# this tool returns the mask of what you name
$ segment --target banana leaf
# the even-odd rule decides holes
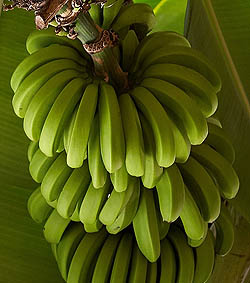
[[[14,10],[7,12],[2,12],[0,19],[0,56],[1,60],[0,69],[0,175],[0,269],[0,281],[7,283],[35,283],[33,282],[41,283],[48,282],[55,283],[64,282],[60,276],[49,246],[43,237],[41,226],[34,223],[28,214],[27,207],[27,200],[31,192],[37,186],[32,180],[29,174],[27,154],[28,140],[25,135],[22,128],[22,120],[16,117],[12,109],[11,101],[13,94],[9,84],[10,78],[13,71],[17,65],[27,54],[25,47],[25,41],[28,34],[35,29],[34,20],[34,15],[22,10]]]

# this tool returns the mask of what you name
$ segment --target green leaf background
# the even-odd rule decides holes
[[[0,257],[0,283],[52,283],[63,282],[59,274],[49,246],[43,238],[42,228],[34,223],[27,213],[26,202],[33,189],[37,186],[32,180],[28,171],[27,149],[29,141],[25,136],[22,126],[22,120],[16,117],[13,112],[11,102],[13,94],[9,85],[11,74],[17,65],[27,54],[25,47],[25,40],[27,36],[35,27],[33,14],[20,10],[16,10],[1,14],[0,21],[0,143]],[[239,282],[239,278],[244,272],[249,256],[250,246],[249,242],[250,234],[249,224],[236,213],[236,243],[230,256],[223,258],[218,258],[212,282]],[[153,31],[164,30],[169,30],[184,33],[185,10],[188,0],[170,0],[154,1],[138,0],[133,2],[146,2],[153,7],[158,21]],[[197,48],[202,49],[203,45],[200,39],[200,45],[197,43]],[[202,1],[190,1],[199,6]],[[223,276],[230,269],[230,277]],[[234,126],[234,135],[240,134],[237,130]],[[238,52],[239,45],[235,45],[234,51]],[[196,33],[204,27],[196,27]],[[225,18],[225,25],[229,24]],[[249,276],[245,273],[245,280]],[[227,1],[220,0],[221,4]],[[187,18],[187,25],[190,20]],[[246,8],[250,8],[248,3]],[[249,48],[245,52],[249,52]]]

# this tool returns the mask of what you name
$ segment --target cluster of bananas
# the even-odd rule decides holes
[[[29,213],[35,221],[44,225],[44,234],[47,241],[52,244],[53,250],[63,277],[67,282],[160,282],[205,282],[211,274],[214,263],[214,251],[219,255],[226,255],[232,248],[234,237],[233,223],[224,202],[235,197],[239,188],[239,180],[232,166],[235,158],[234,150],[219,121],[213,117],[218,105],[217,93],[221,90],[221,79],[207,58],[192,47],[186,38],[174,32],[157,32],[146,36],[141,40],[138,36],[137,29],[151,30],[154,20],[152,9],[146,4],[122,5],[124,1],[108,1],[103,7],[92,5],[90,13],[97,24],[105,28],[113,28],[121,37],[120,44],[112,50],[123,71],[128,73],[129,89],[121,90],[94,75],[92,59],[84,50],[80,42],[56,36],[51,29],[31,33],[26,42],[27,51],[31,54],[18,65],[12,76],[11,85],[14,92],[13,107],[16,115],[24,119],[23,126],[26,134],[31,141],[28,151],[30,176],[40,185],[31,195],[28,202]]]
[[[61,217],[56,210],[51,208],[44,199],[38,188],[30,198],[28,204],[29,211],[33,219],[44,226],[44,234],[46,239],[50,244],[61,274],[65,281],[69,283],[82,282],[149,282],[192,282],[196,283],[206,282],[209,278],[213,270],[215,258],[215,252],[219,254],[226,251],[232,243],[233,237],[232,223],[231,230],[224,231],[224,228],[228,228],[228,224],[220,229],[215,239],[213,233],[209,229],[203,242],[197,247],[193,247],[187,240],[185,234],[179,224],[171,224],[161,236],[161,254],[157,261],[153,262],[148,261],[143,255],[134,238],[133,233],[129,227],[116,235],[111,235],[103,228],[99,231],[95,233],[88,233],[82,223],[74,222]],[[228,211],[223,204],[222,209],[222,213],[217,222],[226,223],[227,220],[231,221]]]

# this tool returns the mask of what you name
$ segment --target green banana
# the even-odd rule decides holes
[[[35,189],[29,197],[27,204],[28,211],[32,219],[36,222],[40,224],[44,225],[44,224],[53,210],[51,206],[49,206],[45,199],[43,197],[41,193],[41,189],[40,186],[36,189]]]
[[[73,171],[66,182],[59,196],[57,206],[57,210],[60,215],[65,218],[70,218],[72,215],[76,207],[78,201],[81,197],[82,195],[86,193],[89,184],[91,179],[90,174],[88,169],[88,165],[87,161],[85,161],[82,167],[73,170]]]
[[[161,267],[160,278],[159,283],[175,283],[177,270],[177,266],[175,252],[173,247],[169,240],[166,238],[161,241],[161,252],[160,261]]]
[[[209,230],[206,238],[202,245],[194,249],[195,259],[195,271],[194,276],[193,283],[200,283],[207,282],[211,275],[214,267],[215,257],[214,249],[213,236],[211,231]]]
[[[185,192],[183,180],[179,170],[176,164],[169,167],[164,169],[163,174],[160,180],[156,185],[157,192],[159,201],[159,205],[163,221],[174,222],[180,215],[184,206],[185,202]]]
[[[163,64],[155,64],[147,68],[143,74],[141,78],[157,78],[166,81],[175,85],[185,91],[198,105],[202,113],[206,117],[213,115],[217,108],[218,104],[218,100],[215,89],[207,79],[199,73],[189,68],[180,65],[174,64],[167,63]]]
[[[121,168],[116,171],[115,172],[110,174],[110,178],[114,188],[117,192],[122,192],[126,191],[126,190],[128,186],[129,181],[131,177],[128,173],[126,168],[125,163],[124,163]]]
[[[204,221],[201,215],[198,207],[187,187],[184,184],[185,190],[185,199],[184,204],[182,210],[180,214],[180,218],[184,227],[186,234],[190,239],[194,240],[198,240],[202,239],[205,233],[205,228]]]
[[[39,67],[24,79],[16,91],[13,97],[12,102],[13,107],[15,114],[21,118],[24,118],[25,114],[30,103],[32,99],[40,88],[53,76],[62,71],[71,69],[70,70],[84,71],[83,67],[82,67],[71,59],[59,59],[47,63]]]
[[[57,246],[57,261],[59,269],[64,280],[67,281],[67,277],[69,270],[70,264],[71,262],[75,252],[80,242],[84,236],[85,232],[82,224],[78,223],[71,222],[69,226],[66,230]]]
[[[79,218],[80,209],[83,199],[84,195],[85,197],[85,192],[83,192],[83,194],[81,196],[78,200],[74,211],[71,217],[70,218],[71,220],[76,222],[80,222],[80,216]]]
[[[96,24],[99,26],[101,26],[102,16],[102,11],[101,6],[96,4],[92,4],[90,7],[90,9],[88,11],[91,17],[95,23]]]
[[[151,262],[156,261],[160,255],[160,240],[158,227],[156,211],[153,199],[153,191],[142,188],[141,190],[139,206],[136,214],[133,220],[133,227],[137,243],[141,251],[146,258]],[[136,281],[139,282],[141,281]]]
[[[183,125],[176,115],[172,113],[170,109],[166,110],[168,112],[169,118],[173,133],[175,143],[176,153],[176,157],[175,162],[180,163],[185,163],[187,160],[190,154],[191,148],[191,144]]]
[[[44,198],[49,202],[56,200],[57,200],[61,192],[64,185],[72,172],[71,168],[67,166],[66,161],[66,156],[65,152],[62,152],[56,159],[50,167],[46,174],[45,175],[41,184],[41,191]]]
[[[220,215],[215,222],[216,231],[215,248],[216,254],[223,256],[227,255],[231,250],[233,246],[234,240],[234,226],[231,215],[230,214],[226,206],[225,206],[223,202],[221,206],[221,211]]]
[[[64,233],[68,226],[71,221],[70,219],[66,219],[61,217],[56,210],[57,209],[54,209],[48,218],[45,224],[44,223],[43,233],[45,238],[47,242],[57,244],[59,243]]]
[[[86,82],[80,78],[75,78],[67,84],[65,88],[61,92],[55,101],[49,112],[49,113],[44,123],[41,133],[39,142],[39,146],[41,150],[45,155],[49,156],[53,156],[53,155],[58,147],[59,141],[62,136],[64,128],[71,116],[76,105],[80,99],[84,91],[86,84]]]
[[[104,243],[97,260],[91,282],[94,283],[105,283],[109,282],[109,278],[111,273],[112,268],[118,245],[122,235],[121,233],[117,235],[109,235]]]
[[[70,47],[56,44],[53,44],[48,47],[43,48],[29,56],[26,57],[17,67],[13,73],[10,82],[11,87],[14,92],[16,92],[18,88],[24,79],[33,72],[37,69],[43,65],[55,60],[62,59],[68,59],[72,60],[81,65],[85,66],[87,62],[86,60],[82,58],[76,50]]]
[[[56,153],[60,153],[65,150],[64,145],[64,139],[63,134],[60,139],[58,147],[56,151]]]
[[[176,64],[190,68],[194,70],[202,75],[208,79],[213,86],[218,93],[221,89],[221,81],[219,75],[206,56],[205,56],[200,52],[196,49],[185,46],[169,45],[156,50],[156,51],[151,53],[150,56],[147,56],[140,66],[140,68],[137,73],[137,77],[146,70],[150,66],[155,64],[164,63]]]
[[[91,233],[98,232],[103,226],[103,225],[98,219],[96,220],[95,221],[95,222],[90,224],[88,223],[84,223],[84,228],[87,233]]]
[[[144,168],[144,174],[141,178],[143,185],[147,188],[152,188],[156,186],[156,185],[159,181],[163,172],[163,168],[159,166],[156,160],[156,151],[155,144],[153,136],[153,133],[148,122],[144,117],[143,115],[139,113],[139,115],[143,131],[144,145],[144,149],[145,153],[144,160],[145,163]]]
[[[81,76],[81,73],[75,70],[64,70],[53,76],[38,90],[32,99],[28,107],[24,117],[23,126],[25,133],[29,139],[34,141],[38,141],[45,121],[48,114],[53,104],[61,92],[70,81],[75,78]]]
[[[86,233],[78,246],[74,255],[71,262],[69,270],[67,279],[67,283],[86,282],[91,282],[92,273],[90,269],[93,261],[96,255],[107,237],[107,233],[104,228],[96,233]]]
[[[66,124],[64,128],[63,135],[63,141],[66,153],[68,152],[68,150],[70,139],[72,132],[74,124],[76,118],[77,110],[78,112],[79,103],[78,103],[75,108],[72,114],[70,119]]]
[[[116,93],[114,89],[111,85],[104,83],[100,84],[99,110],[100,137],[101,153],[104,165],[106,169],[109,173],[113,173],[120,168],[124,162],[125,158],[125,147],[124,136],[119,106],[117,97]]]
[[[89,136],[88,145],[88,159],[89,169],[92,179],[93,186],[96,188],[100,188],[103,187],[106,181],[107,177],[107,172],[104,166],[101,155],[100,142],[99,122],[99,118],[98,113],[96,113],[91,128]],[[112,181],[112,176],[111,179]]]
[[[194,240],[190,238],[188,238],[188,244],[192,247],[198,247],[203,244],[203,243],[205,240],[207,236],[208,230],[208,223],[206,222],[204,222],[204,233],[203,237],[199,240]]]
[[[58,154],[56,154],[52,157],[48,157],[41,152],[39,148],[35,153],[29,165],[29,171],[31,176],[37,183],[41,183],[43,179],[50,167],[58,156]]]
[[[110,278],[110,283],[118,283],[116,282],[122,283],[126,283],[129,275],[129,269],[131,258],[133,242],[133,236],[131,233],[127,232],[123,234],[118,246],[113,265]]]
[[[109,29],[112,23],[117,16],[121,8],[124,1],[125,0],[107,0],[102,9],[103,13],[103,19],[102,28],[105,29]]]
[[[166,111],[168,114],[168,108],[173,111],[183,124],[186,131],[188,137],[192,145],[201,144],[205,139],[207,137],[208,131],[207,123],[203,115],[195,102],[183,91],[179,88],[169,82],[158,79],[153,78],[149,78],[143,80],[141,84],[143,86],[152,92],[154,96],[158,99],[160,103],[166,107]]]
[[[208,145],[203,143],[202,145],[196,146],[192,148],[192,156],[200,162],[204,166],[208,168],[212,173],[218,183],[221,195],[226,199],[230,199],[235,197],[239,189],[239,180],[237,175],[232,166],[221,154],[217,152]]]
[[[166,51],[169,46],[180,46],[191,47],[189,41],[182,35],[178,33],[170,31],[157,31],[159,32],[154,32],[145,37],[145,38],[141,40],[136,50],[134,58],[134,61],[130,69],[130,72],[133,73],[139,71],[144,61],[155,53],[165,45]]]
[[[139,41],[136,34],[134,30],[129,30],[127,34],[122,42],[122,67],[123,71],[128,72],[133,62],[136,49],[139,43]]]
[[[157,262],[152,263],[148,262],[147,269],[146,281],[144,282],[149,283],[157,283]]]
[[[125,138],[126,151],[125,158],[125,162],[127,171],[130,175],[138,177],[144,175],[144,143],[142,130],[140,120],[135,106],[133,101],[128,93],[123,93],[125,94],[120,95],[118,99],[120,107],[121,115],[122,119]]]
[[[140,196],[140,183],[136,181],[137,185],[135,186],[134,187],[134,191],[128,202],[125,207],[121,210],[119,214],[115,220],[111,225],[107,225],[106,228],[108,232],[112,234],[116,234],[118,233],[127,227],[131,224],[136,214],[138,208]]]
[[[235,153],[234,148],[230,140],[227,136],[224,130],[220,127],[212,123],[208,123],[208,130],[209,134],[205,141],[205,143],[209,145],[213,148],[232,164],[234,163],[235,159]]]
[[[84,92],[79,105],[69,141],[67,152],[67,163],[70,167],[75,168],[81,167],[83,163],[85,157],[85,153],[87,150],[89,135],[96,109],[98,97],[98,84],[89,84],[86,88]]]
[[[211,223],[216,220],[219,215],[220,211],[220,207],[221,201],[219,190],[206,170],[197,160],[190,156],[187,162],[183,164],[179,164],[178,167],[180,168],[184,181],[201,212],[202,216],[204,220]]]
[[[73,40],[69,39],[66,37],[57,36],[55,33],[54,28],[50,27],[49,28],[41,30],[35,30],[28,35],[26,42],[26,48],[29,54],[31,54],[37,51],[42,48],[49,46],[52,44],[56,44],[65,45],[73,48],[78,51],[79,55],[90,61],[90,57],[88,53],[86,52],[81,43],[79,39]]]
[[[148,31],[152,30],[152,29],[156,22],[155,15],[154,15],[152,7],[150,5],[142,3],[136,3],[128,5],[127,5],[123,7],[120,10],[117,16],[114,20],[111,27],[114,31],[118,32],[124,28],[133,24],[141,24],[146,26]]]
[[[159,233],[160,240],[163,240],[166,236],[168,232],[171,224],[166,221],[164,221],[160,211],[158,195],[157,194],[154,190],[154,199],[156,211],[157,220]]]
[[[138,189],[139,183],[139,182],[138,178],[130,178],[128,184],[126,191],[121,192],[117,192],[114,188],[112,191],[109,197],[105,203],[101,211],[99,216],[99,220],[104,224],[106,225],[110,225],[114,222],[121,212],[126,206],[130,200],[135,190]]]
[[[93,183],[91,182],[85,195],[81,205],[80,212],[79,216],[82,223],[91,224],[95,223],[99,218],[99,215],[101,211],[104,204],[108,198],[108,194],[110,193],[111,189],[111,183],[109,178],[108,177],[105,184],[102,188],[96,189],[93,187]]]
[[[176,252],[177,256],[177,265],[178,267],[176,277],[177,275],[176,281],[174,282],[179,283],[193,283],[194,274],[195,266],[195,261],[193,252],[191,247],[188,246],[186,237],[185,236],[183,232],[175,225],[171,225],[170,230],[168,234],[168,237]]]
[[[150,91],[143,87],[137,87],[131,91],[131,95],[134,100],[136,105],[139,109],[144,115],[150,124],[152,128],[154,136],[156,147],[156,159],[159,166],[164,167],[169,167],[174,163],[175,159],[175,147],[173,134],[169,118],[168,118],[167,114],[162,106],[159,102]]]
[[[141,252],[136,243],[135,241],[133,248],[131,265],[130,270],[129,277],[127,282],[130,283],[136,283],[140,282],[144,283],[146,282],[147,270],[148,262],[147,260]]]
[[[29,163],[30,162],[31,162],[32,159],[34,155],[39,148],[39,146],[38,142],[31,141],[28,147],[27,155]]]

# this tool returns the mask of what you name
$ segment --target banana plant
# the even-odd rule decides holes
[[[0,246],[1,254],[0,266],[1,278],[2,282],[49,282],[53,283],[64,282],[60,276],[49,246],[44,239],[40,226],[36,225],[29,216],[26,207],[27,199],[37,185],[31,178],[28,171],[27,149],[29,141],[23,132],[21,120],[14,115],[11,104],[13,94],[9,84],[11,75],[17,65],[27,54],[25,47],[25,41],[29,33],[35,29],[34,18],[32,13],[18,9],[1,14],[0,21],[0,36],[1,40],[0,53],[1,62],[0,71],[0,95],[1,99],[0,122],[1,133],[0,138],[0,188],[1,192],[0,203],[1,221]],[[239,88],[239,77],[243,79],[247,90],[246,76],[240,67],[244,59],[236,55],[238,72],[236,76],[228,55],[237,54],[237,46],[229,43],[225,46],[220,33],[222,29],[230,40],[230,32],[223,11],[223,7],[203,1],[194,1],[189,1],[186,17],[185,33],[195,47],[201,50],[216,63],[218,54],[214,52],[218,47],[223,58],[223,64],[217,63],[219,69],[226,85],[230,82],[242,95]],[[245,180],[242,185],[240,196],[232,203],[249,222],[250,215],[247,205],[247,200],[250,196],[247,192],[247,167],[244,163],[248,144],[242,146],[243,137],[249,122],[246,109],[249,105],[244,93],[239,99],[235,99],[235,92],[223,90],[221,94],[221,106],[219,114],[228,132],[233,139],[239,157],[237,161],[241,179]],[[245,271],[250,252],[249,238],[250,234],[249,224],[238,213],[233,206],[232,210],[235,216],[236,244],[230,255],[223,259],[217,258],[214,275],[210,282],[242,282],[247,282],[248,275]],[[183,33],[184,29],[184,16],[187,1],[182,0],[176,1],[170,0],[166,1],[148,1],[154,8],[155,13],[159,20],[154,30],[161,30],[168,29]],[[232,3],[232,13],[240,10],[247,17],[250,13],[250,5],[241,0],[240,4]],[[202,23],[201,13],[211,21]],[[235,118],[237,114],[245,121],[243,126],[239,117],[235,124]],[[225,271],[231,268],[230,277],[226,278]],[[212,41],[204,40],[204,36],[211,36]],[[226,103],[229,98],[236,103]],[[212,45],[205,47],[204,42],[208,42]],[[226,64],[227,75],[223,68]],[[206,26],[208,33],[203,33]],[[241,23],[244,27],[244,16]],[[239,16],[234,24],[238,24]],[[222,21],[218,27],[218,19]],[[242,42],[247,39],[242,37]],[[246,70],[245,64],[242,68]],[[138,2],[148,2],[144,0]],[[200,20],[202,24],[197,24]]]

